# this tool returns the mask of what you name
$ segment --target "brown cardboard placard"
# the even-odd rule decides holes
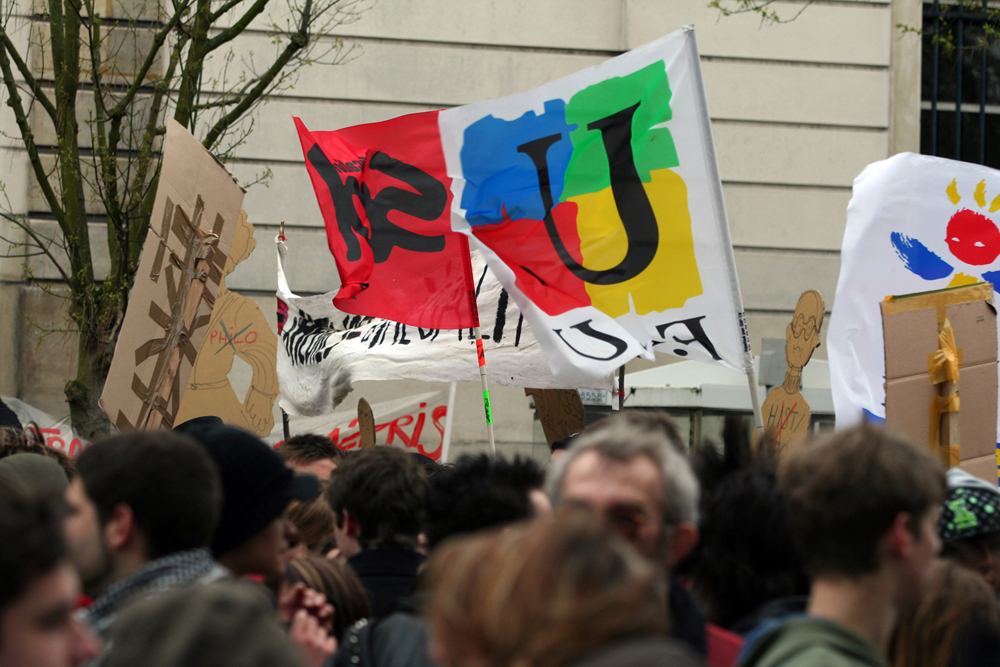
[[[997,459],[995,454],[991,454],[986,456],[964,460],[957,466],[966,472],[991,484],[996,484],[998,476],[998,468]]]
[[[248,222],[246,211],[241,211],[206,334],[191,371],[190,379],[174,421],[179,424],[196,417],[211,415],[265,438],[274,426],[273,406],[279,392],[276,367],[277,339],[263,313],[254,301],[227,289],[224,278],[241,262],[247,259],[256,247],[253,225]],[[246,362],[252,372],[252,379],[244,397],[237,396],[228,376],[237,358]]]
[[[935,437],[938,444],[936,453],[949,465],[993,457],[993,483],[997,480],[995,468],[997,396],[998,385],[996,312],[992,301],[993,287],[986,283],[912,295],[894,297],[882,303],[886,367],[886,425],[905,434],[917,444],[933,449]],[[959,365],[958,381],[932,385],[928,369],[929,358],[942,348],[938,335],[947,322],[953,330]],[[939,426],[931,411],[935,397],[957,392],[960,406],[958,412],[942,413],[939,418],[943,427]]]
[[[561,389],[533,389],[525,388],[525,395],[533,397],[536,410],[538,414],[547,442],[550,446],[555,442],[580,432],[586,427],[583,405],[578,391]]]
[[[360,398],[358,405],[358,425],[360,437],[360,448],[363,449],[371,448],[376,446],[376,433],[374,416],[372,409],[366,399]]]
[[[765,440],[774,455],[778,455],[801,442],[808,434],[811,421],[811,409],[801,390],[801,373],[814,351],[820,344],[820,335],[825,309],[824,300],[818,290],[807,290],[801,294],[796,306],[791,323],[786,327],[786,344],[785,351],[788,368],[782,385],[775,387],[767,396],[762,406]],[[753,445],[756,449],[758,435],[755,428]]]
[[[161,171],[148,234],[100,405],[119,431],[172,426],[191,373],[192,366],[207,331],[245,192],[223,166],[180,124],[168,118]]]

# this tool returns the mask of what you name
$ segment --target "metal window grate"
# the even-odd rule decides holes
[[[978,163],[1000,169],[1000,45],[986,43],[987,27],[998,28],[987,0],[982,0],[981,7],[974,4],[943,4],[938,0],[924,4],[921,133],[921,153]]]

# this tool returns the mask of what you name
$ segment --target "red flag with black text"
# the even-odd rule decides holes
[[[473,327],[473,307],[468,297],[466,269],[470,261],[467,237],[450,229],[452,195],[438,128],[438,110],[402,116],[382,123],[365,124],[336,131],[310,132],[299,119],[295,119],[307,167],[325,223],[329,246],[337,264],[341,286],[332,303],[346,313],[379,317],[419,327],[445,329]]]

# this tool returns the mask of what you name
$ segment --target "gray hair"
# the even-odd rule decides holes
[[[663,484],[663,495],[661,502],[665,525],[670,526],[683,522],[698,524],[699,485],[685,454],[685,448],[672,421],[661,415],[631,411],[619,413],[594,425],[573,439],[567,453],[552,463],[545,480],[545,491],[556,508],[561,505],[565,475],[571,464],[586,452],[593,451],[606,458],[616,461],[628,461],[641,456],[649,457],[660,468]]]

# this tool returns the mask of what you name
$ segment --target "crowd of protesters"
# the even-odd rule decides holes
[[[325,436],[299,435],[273,449],[255,436],[207,417],[165,431],[125,433],[95,443],[74,460],[44,446],[38,429],[18,423],[0,408],[0,513],[0,667],[131,666],[176,667],[578,667],[646,666],[777,667],[954,667],[1000,664],[1000,489],[956,469],[946,471],[932,455],[875,426],[862,426],[814,438],[776,458],[751,451],[747,430],[731,419],[719,448],[706,444],[690,452],[674,424],[660,413],[620,412],[557,444],[544,469],[528,459],[466,455],[449,464],[387,446],[344,452]]]

